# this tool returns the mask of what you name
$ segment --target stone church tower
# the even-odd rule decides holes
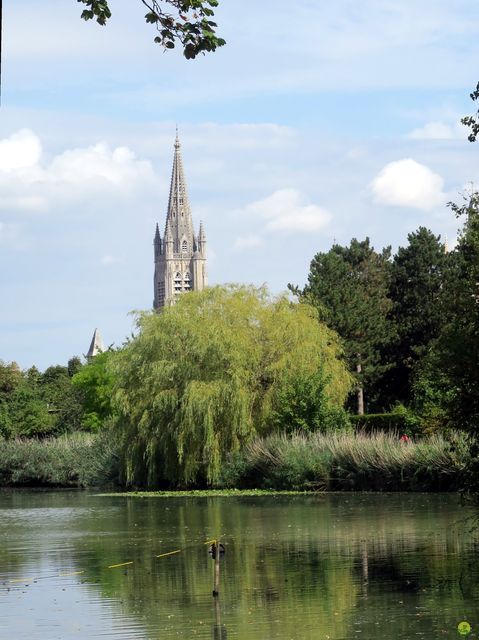
[[[157,223],[154,241],[154,259],[155,263],[154,284],[154,308],[158,309],[174,303],[179,295],[190,290],[202,290],[207,286],[206,263],[206,238],[202,223],[200,223],[199,234],[195,235],[193,225],[182,161],[179,138],[177,132],[174,148],[174,156],[168,207],[164,235],[162,239]]]

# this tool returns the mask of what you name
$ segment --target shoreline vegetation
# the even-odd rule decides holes
[[[260,495],[265,492],[388,491],[458,491],[463,483],[463,476],[469,462],[468,441],[464,436],[454,433],[448,441],[437,435],[415,441],[402,442],[397,433],[374,432],[370,434],[346,432],[280,435],[252,440],[239,452],[228,457],[223,466],[219,480],[212,488],[204,481],[186,486],[173,487],[162,481],[154,488],[167,490],[158,492],[136,491],[142,487],[127,486],[121,479],[121,446],[108,432],[97,434],[74,434],[41,440],[29,439],[0,440],[0,486],[5,487],[79,488],[97,488],[115,491],[115,495],[161,495],[165,497],[187,495],[240,495]]]
[[[84,363],[77,357],[41,372],[34,366],[22,371],[16,362],[0,363],[0,486],[93,487],[134,490],[225,489],[304,491],[459,491],[470,496],[479,495],[479,265],[479,192],[472,190],[449,208],[462,222],[455,248],[451,252],[441,238],[423,226],[408,235],[408,243],[393,255],[389,246],[377,252],[367,237],[314,255],[304,289],[288,284],[289,293],[273,296],[266,286],[231,284],[187,292],[159,314],[151,310],[136,313],[136,333],[121,346],[93,356]]]

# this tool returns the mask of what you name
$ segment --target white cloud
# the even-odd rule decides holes
[[[266,220],[265,229],[273,231],[286,231],[294,233],[308,233],[321,230],[329,223],[332,217],[330,212],[316,205],[307,203],[303,194],[297,190],[292,188],[278,190],[268,197],[247,205],[244,211],[248,214]]]
[[[261,246],[263,244],[263,240],[260,236],[251,234],[244,236],[239,236],[236,240],[234,245],[235,249],[240,250],[246,248],[253,248]]]
[[[373,180],[371,184],[371,189],[374,201],[378,203],[393,206],[409,207],[424,210],[429,210],[444,203],[443,182],[442,177],[435,173],[428,167],[410,158],[388,163]]]
[[[112,149],[105,143],[98,143],[89,147],[66,150],[49,161],[45,161],[40,138],[31,130],[22,130],[0,141],[0,210],[18,210],[30,212],[42,212],[52,208],[55,202],[73,202],[105,192],[112,196],[117,193],[124,194],[138,187],[154,183],[154,171],[149,161],[138,159],[128,147],[120,146]]]
[[[100,180],[108,182],[116,186],[126,185],[143,177],[152,178],[152,171],[151,164],[147,161],[138,160],[133,152],[126,147],[119,147],[112,150],[104,143],[99,143],[91,147],[69,150],[54,158],[47,170],[53,180],[68,183],[84,183],[94,180]]]
[[[9,172],[33,167],[39,163],[42,152],[40,141],[36,135],[31,131],[27,129],[23,129],[0,141],[0,171]]]
[[[431,140],[435,139],[440,140],[453,139],[460,136],[461,128],[459,127],[454,127],[439,121],[433,121],[425,124],[423,127],[414,129],[406,136],[411,139],[422,139]]]

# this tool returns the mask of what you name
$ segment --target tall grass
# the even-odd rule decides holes
[[[397,435],[382,433],[365,434],[339,433],[333,434],[297,434],[290,437],[279,435],[253,441],[241,453],[230,459],[223,472],[222,483],[227,486],[288,489],[303,489],[409,491],[454,490],[459,487],[461,478],[468,460],[467,442],[458,439],[454,447],[437,435],[423,441],[406,443],[400,441]]]
[[[330,434],[313,433],[309,434],[278,435],[252,441],[224,465],[218,487],[300,490],[334,490],[423,491],[456,490],[461,486],[470,455],[467,441],[458,437],[453,446],[437,435],[417,442],[402,443],[396,435],[379,432],[371,434],[344,432]],[[109,431],[101,434],[78,433],[44,440],[30,439],[0,440],[0,486],[79,487],[117,485],[119,476],[120,446]]]
[[[112,485],[118,481],[118,446],[109,434],[96,435],[83,433],[74,433],[56,438],[50,438],[41,440],[24,438],[9,440],[0,439],[0,486],[34,486],[79,487]]]

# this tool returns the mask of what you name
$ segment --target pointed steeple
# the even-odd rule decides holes
[[[153,307],[158,310],[175,303],[179,296],[192,290],[203,290],[207,285],[206,262],[206,237],[202,223],[200,227],[199,234],[195,236],[181,154],[181,147],[177,128],[174,146],[174,155],[169,198],[164,235],[162,240],[157,226],[155,237],[155,255],[154,294]],[[157,246],[161,246],[161,251],[157,252]]]
[[[89,349],[85,357],[88,361],[100,353],[104,352],[105,350],[104,344],[98,328],[95,329]]]
[[[167,222],[169,222],[173,238],[174,252],[180,253],[182,242],[186,239],[188,242],[193,236],[193,226],[189,201],[181,153],[181,147],[177,129],[174,147],[174,155],[169,197],[167,217]]]
[[[156,225],[156,230],[154,240],[154,247],[155,259],[162,253],[161,238],[158,222]]]

